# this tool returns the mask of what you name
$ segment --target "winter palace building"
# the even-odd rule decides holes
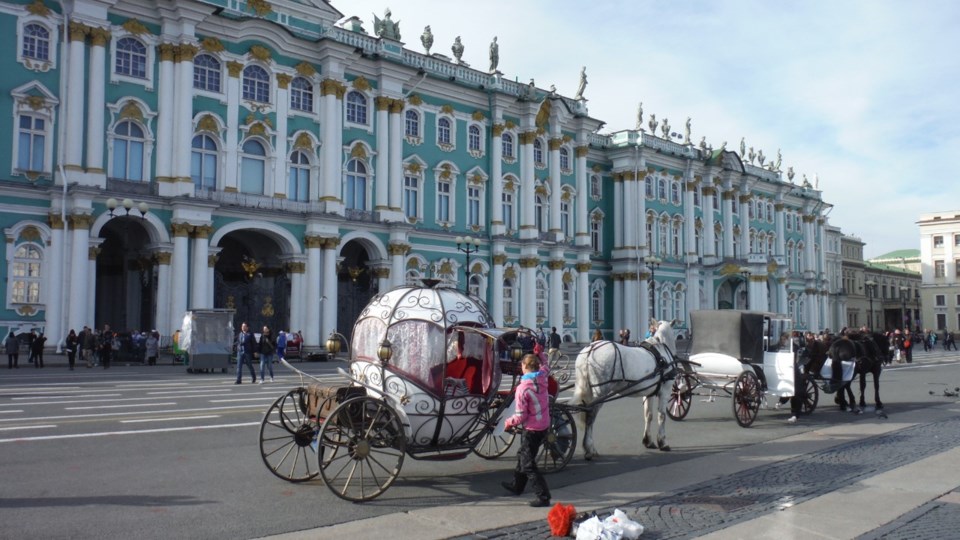
[[[169,337],[190,308],[236,309],[235,322],[303,332],[306,347],[319,347],[332,330],[347,333],[372,294],[429,276],[469,289],[487,303],[497,325],[556,328],[567,341],[587,342],[597,327],[610,339],[623,327],[640,336],[650,317],[678,320],[686,328],[689,311],[704,308],[750,308],[792,314],[800,328],[841,327],[839,229],[828,246],[827,205],[816,188],[754,155],[692,142],[664,125],[600,135],[603,120],[590,117],[584,96],[568,97],[442,56],[408,49],[388,17],[369,33],[323,0],[132,0],[0,1],[0,33],[4,41],[0,98],[0,168],[0,222],[5,238],[0,331],[39,328],[55,343],[70,330],[107,323],[116,330],[155,329]]]

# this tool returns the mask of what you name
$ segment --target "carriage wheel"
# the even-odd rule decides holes
[[[804,377],[804,388],[801,397],[801,414],[808,415],[813,413],[818,403],[819,395],[819,389],[811,377]]]
[[[555,406],[550,408],[551,422],[540,450],[535,459],[540,471],[546,473],[551,473],[560,471],[571,461],[576,451],[577,429],[573,415],[568,408]]]
[[[744,371],[738,377],[735,383],[733,391],[733,412],[737,422],[742,427],[750,427],[756,418],[760,407],[762,392],[761,394],[759,381],[756,375],[753,371]]]
[[[676,421],[683,420],[689,412],[692,404],[692,381],[690,376],[684,373],[679,373],[674,380],[667,406],[667,413],[670,418]]]
[[[493,416],[499,411],[493,408],[489,408],[481,412],[478,426],[484,433],[472,450],[477,455],[485,459],[494,459],[504,455],[511,446],[516,436],[514,432],[510,431],[505,431],[499,434],[494,434],[493,431],[496,427],[498,423]],[[496,419],[499,420],[499,414]]]
[[[403,423],[398,415],[385,401],[367,396],[361,396],[344,401],[331,412],[321,427],[319,459],[320,474],[330,490],[340,498],[355,502],[369,501],[384,493],[398,476],[405,456],[406,442]]]
[[[297,387],[277,399],[266,412],[260,427],[260,448],[263,461],[269,470],[278,477],[291,482],[302,482],[316,477],[319,473],[314,442],[319,428],[317,421],[308,419],[306,401],[306,389]]]

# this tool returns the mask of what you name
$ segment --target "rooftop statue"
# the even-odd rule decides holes
[[[489,71],[493,73],[497,71],[499,60],[499,47],[497,42],[497,38],[495,35],[490,45],[489,55],[490,57],[490,67]]]
[[[426,54],[430,56],[430,49],[434,42],[434,37],[432,33],[429,24],[425,28],[423,33],[420,38]]]
[[[641,131],[643,126],[643,102],[639,102],[637,109],[637,113],[636,120],[635,131]]]
[[[684,144],[691,144],[691,134],[692,120],[689,116],[685,123],[685,135]]]
[[[650,129],[652,135],[656,135],[656,129],[659,123],[659,122],[656,121],[656,117],[655,114],[651,114],[649,119],[648,126]]]
[[[389,8],[386,8],[384,15],[384,19],[379,19],[374,13],[374,29],[375,33],[378,37],[400,41],[401,38],[399,30],[399,21],[394,22],[391,18],[391,12]]]
[[[574,99],[579,100],[585,98],[583,96],[587,83],[586,69],[584,65],[581,70],[579,84],[578,89],[575,95]]]
[[[740,154],[741,158],[746,157],[747,153],[746,150],[746,146],[745,139],[743,136],[741,139],[739,149],[740,147]]]
[[[461,63],[462,56],[464,51],[464,47],[461,41],[461,37],[457,36],[454,43],[451,48],[452,51],[457,63]]]

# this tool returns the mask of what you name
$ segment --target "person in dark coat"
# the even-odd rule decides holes
[[[104,329],[101,333],[99,339],[99,350],[101,362],[104,369],[109,369],[114,350],[115,333],[110,328],[110,324],[105,324]]]
[[[47,339],[42,332],[31,342],[31,353],[30,358],[36,368],[43,368],[43,351],[44,345]]]
[[[256,374],[252,362],[253,354],[258,351],[256,341],[253,334],[249,329],[248,325],[245,321],[241,326],[241,331],[238,335],[237,342],[237,378],[235,384],[241,384],[244,364],[248,367],[252,377],[252,383],[256,383]]]
[[[261,336],[259,341],[258,348],[260,359],[260,384],[265,383],[265,365],[269,368],[271,382],[275,381],[272,366],[276,350],[276,343],[272,334],[268,326],[264,326],[262,330]]]
[[[74,370],[77,350],[79,341],[77,335],[72,328],[65,340],[65,346],[70,370]]]
[[[4,341],[4,348],[8,358],[8,369],[18,368],[18,360],[20,343],[12,330]]]

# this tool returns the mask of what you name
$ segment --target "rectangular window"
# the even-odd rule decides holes
[[[944,244],[943,240],[943,236],[934,236],[933,239],[934,248],[942,248]]]
[[[943,260],[934,261],[935,278],[941,278],[945,277],[945,265]]]
[[[955,234],[954,237],[954,246],[960,246],[960,234]]]
[[[450,182],[441,182],[437,184],[437,205],[436,218],[438,222],[443,222],[448,223],[450,220]]]
[[[591,221],[590,230],[591,247],[593,252],[600,252],[601,248],[601,221]]]
[[[27,171],[43,171],[44,167],[46,124],[44,119],[25,114],[20,116],[19,123],[17,169]]]
[[[937,330],[946,330],[946,314],[940,313],[936,314],[937,326]],[[958,320],[960,320],[960,314],[958,314]]]
[[[955,259],[954,263],[955,267],[955,275],[960,278],[960,259]]]
[[[414,176],[405,176],[404,183],[404,208],[405,214],[408,219],[414,219],[418,218],[419,182],[419,178]]]
[[[467,216],[467,224],[470,226],[480,226],[480,189],[475,187],[468,187]]]
[[[502,210],[504,226],[508,231],[514,229],[513,218],[513,194],[505,191],[502,194]]]
[[[956,296],[956,306],[960,307],[960,294],[959,294],[957,295]]]

